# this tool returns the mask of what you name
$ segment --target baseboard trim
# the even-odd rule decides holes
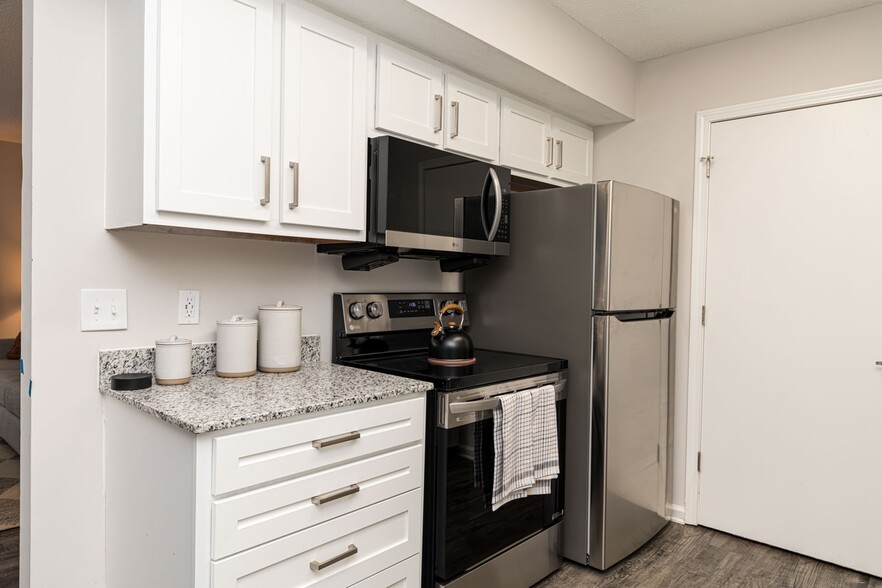
[[[668,503],[666,506],[667,515],[671,521],[680,524],[685,524],[685,508],[684,506]]]

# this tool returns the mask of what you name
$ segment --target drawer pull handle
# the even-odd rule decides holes
[[[358,484],[353,484],[347,487],[342,488],[319,495],[315,496],[311,499],[312,503],[318,506],[359,492],[360,488]]]
[[[351,432],[339,435],[316,440],[312,442],[314,448],[318,449],[342,443],[359,439],[361,435],[358,431]]]
[[[316,560],[310,561],[310,569],[315,572],[321,571],[321,570],[339,562],[358,553],[358,549],[354,544],[350,544],[346,551],[322,562]]]

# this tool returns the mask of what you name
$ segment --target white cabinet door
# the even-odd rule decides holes
[[[408,559],[366,579],[352,586],[351,588],[419,588],[421,580],[421,560],[420,555],[416,555]]]
[[[528,105],[503,97],[501,104],[501,127],[500,162],[507,166],[538,174],[547,175],[551,174],[553,141],[550,114]]]
[[[446,84],[445,88],[447,99],[447,117],[444,136],[444,147],[449,150],[484,159],[494,161],[498,159],[499,115],[499,97],[495,92],[462,79],[448,74],[445,78]]]
[[[279,204],[281,208],[280,219],[283,223],[363,231],[365,227],[367,146],[366,124],[367,92],[367,41],[365,36],[323,18],[291,3],[284,5],[284,38],[282,134],[281,178]]]
[[[392,132],[434,145],[441,144],[442,117],[443,113],[443,75],[440,69],[380,43],[378,47],[377,62],[376,128]]]
[[[554,141],[554,163],[551,169],[551,177],[580,184],[591,183],[593,179],[593,130],[555,117],[552,122]]]
[[[273,0],[163,0],[160,6],[157,203],[157,210],[265,221],[270,219],[268,200],[270,180],[272,86]]]
[[[319,588],[336,588],[350,586],[419,553],[421,545],[422,510],[422,491],[414,490],[267,543],[253,549],[211,563],[211,588],[288,588],[293,586]]]

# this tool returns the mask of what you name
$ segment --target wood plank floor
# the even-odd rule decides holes
[[[739,587],[752,588],[829,588],[833,587],[882,588],[882,579],[877,578],[757,543],[701,527],[670,524],[655,538],[630,558],[605,572],[600,572],[568,562],[555,574],[547,578],[534,588],[581,588],[598,587],[659,588],[666,587],[689,588]],[[0,588],[18,588],[19,532],[17,528],[0,532]]]
[[[0,588],[17,588],[19,584],[19,528],[14,528],[0,532]]]
[[[628,559],[603,573],[568,562],[556,573],[537,584],[535,588],[630,587],[649,588],[675,587],[679,588],[748,587],[815,588],[848,587],[882,588],[881,579],[706,528],[674,524],[669,524],[660,534]]]

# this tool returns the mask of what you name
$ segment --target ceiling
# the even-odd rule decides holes
[[[587,28],[634,60],[639,62],[718,42],[758,33],[875,4],[880,4],[881,0],[606,0],[546,0],[559,8]]]
[[[17,142],[21,142],[22,39],[22,7],[21,0],[0,0],[0,140]]]

